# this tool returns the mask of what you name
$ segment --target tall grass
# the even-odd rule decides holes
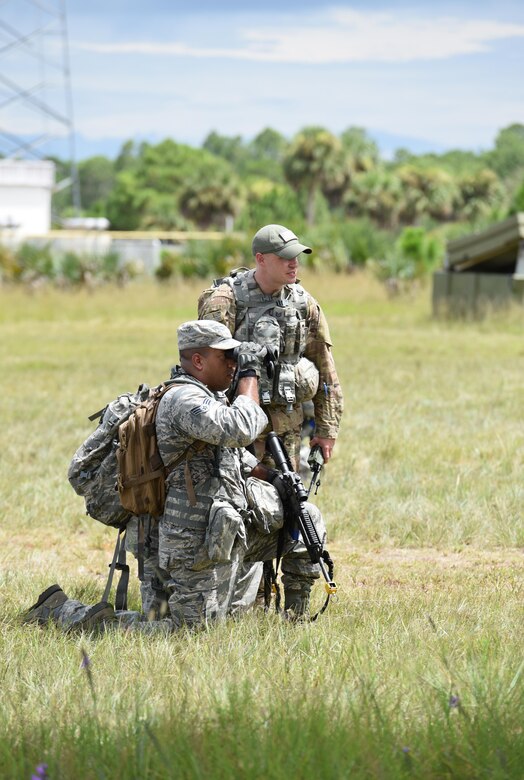
[[[28,778],[45,762],[49,778],[402,777],[521,778],[524,764],[523,716],[522,583],[524,426],[522,420],[523,316],[520,310],[479,323],[434,322],[429,316],[429,291],[422,289],[410,298],[388,301],[381,287],[363,275],[309,276],[304,280],[328,313],[337,365],[346,396],[346,413],[334,459],[325,472],[317,501],[327,517],[340,595],[316,624],[293,625],[259,612],[192,634],[184,632],[165,638],[111,630],[100,636],[77,636],[20,624],[20,614],[55,580],[71,595],[92,603],[101,599],[113,534],[87,517],[65,477],[70,456],[92,428],[86,417],[120,392],[163,379],[176,359],[176,325],[195,314],[199,285],[169,286],[142,285],[85,293],[0,291],[0,364],[2,368],[0,491],[2,498],[0,532],[0,777]],[[131,589],[132,606],[139,604],[136,580]]]

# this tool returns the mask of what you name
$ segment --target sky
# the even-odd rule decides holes
[[[212,130],[227,135],[240,135],[248,141],[268,125],[290,138],[305,125],[321,125],[337,135],[349,126],[365,127],[387,157],[399,146],[418,152],[459,148],[477,151],[491,147],[499,129],[524,119],[524,3],[507,0],[438,2],[390,1],[273,0],[242,2],[230,0],[66,0],[73,113],[79,158],[99,153],[113,156],[127,138],[157,142],[167,137],[198,147]],[[13,81],[48,106],[63,93],[62,72],[48,63],[62,56],[60,36],[49,34],[45,43],[50,54],[45,73],[34,76],[36,39],[30,37],[22,46],[12,46],[12,28],[28,32],[47,22],[45,8],[60,7],[60,0],[5,0],[0,7],[0,70],[9,81],[0,80],[0,127],[11,133],[36,133],[30,122],[41,121],[35,102],[24,115],[19,100],[10,100],[9,91]]]

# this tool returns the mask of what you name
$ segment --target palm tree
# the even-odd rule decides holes
[[[396,171],[402,185],[402,203],[399,214],[401,222],[405,224],[417,224],[422,217],[427,216],[440,221],[445,221],[453,218],[457,191],[452,177],[445,171],[439,168],[433,167],[416,166],[412,164],[399,167]]]
[[[460,178],[458,184],[459,193],[457,199],[457,205],[459,212],[462,217],[472,221],[487,216],[503,203],[505,194],[504,188],[495,172],[485,169]]]
[[[356,127],[348,127],[340,136],[341,141],[344,148],[348,154],[351,168],[355,172],[365,172],[377,167],[380,161],[380,156],[379,149],[375,141],[370,138],[364,128]]]
[[[366,216],[376,221],[381,228],[393,229],[397,227],[400,209],[402,208],[402,185],[395,173],[388,171],[383,168],[379,168],[366,172],[356,173],[352,178],[350,187],[346,192],[344,198],[344,204],[349,214],[355,216]]]
[[[321,127],[306,127],[296,135],[285,155],[283,163],[285,177],[292,187],[298,191],[306,193],[306,220],[308,225],[313,225],[315,221],[315,201],[317,192],[334,190],[338,187],[342,187],[349,179],[349,170],[341,141],[327,130]]]
[[[200,227],[206,229],[213,225],[222,227],[228,216],[232,217],[238,214],[242,201],[241,187],[237,179],[232,173],[228,165],[201,165],[192,177],[187,182],[180,195],[179,204],[182,214],[193,221]]]

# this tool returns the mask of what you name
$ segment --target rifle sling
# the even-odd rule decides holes
[[[116,594],[115,605],[115,609],[127,609],[127,593],[129,578],[129,567],[126,563],[126,556],[125,543],[126,531],[119,528],[117,532],[117,538],[112,560],[109,566],[109,574],[102,598],[102,601],[108,602],[109,601],[114,575],[116,569],[120,570],[121,574]]]

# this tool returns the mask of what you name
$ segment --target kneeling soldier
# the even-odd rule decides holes
[[[159,525],[159,564],[165,589],[169,595],[169,611],[165,620],[144,622],[133,618],[133,626],[151,631],[159,624],[163,630],[183,626],[194,627],[224,617],[239,606],[235,601],[235,583],[238,570],[243,561],[271,560],[276,557],[279,532],[283,523],[283,512],[277,489],[265,481],[273,474],[244,448],[256,439],[267,425],[267,417],[259,406],[258,381],[266,349],[251,342],[240,344],[221,323],[210,321],[193,321],[182,324],[178,330],[180,364],[172,372],[173,386],[160,400],[156,423],[159,450],[168,472],[166,506]],[[319,575],[318,565],[312,564],[303,544],[288,537],[283,547],[282,566],[286,608],[298,615],[308,612],[310,586]],[[76,611],[55,591],[45,598],[45,592],[26,616],[26,620],[42,622],[52,619],[62,624],[61,612]],[[236,399],[229,406],[225,394],[237,371],[238,360],[238,387]],[[311,506],[320,536],[325,535],[320,512]],[[103,606],[97,605],[94,616],[111,617]],[[80,626],[85,613],[78,611]],[[68,623],[74,625],[74,616]]]

